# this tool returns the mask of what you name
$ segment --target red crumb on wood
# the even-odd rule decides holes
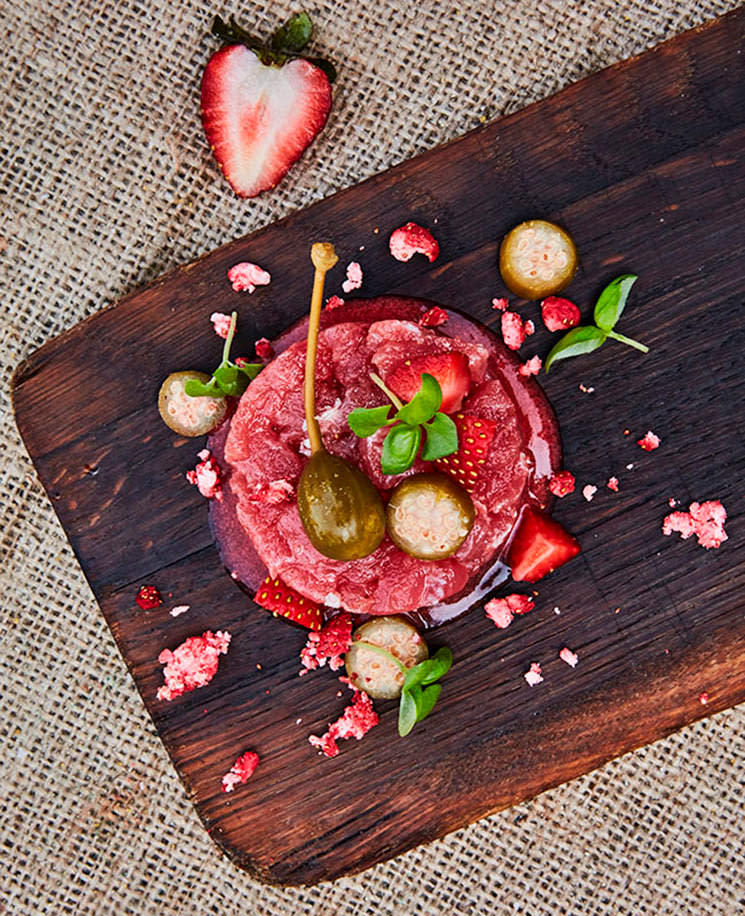
[[[708,692],[704,691],[699,696],[699,702],[702,704],[700,705],[704,705],[708,704],[709,700],[709,696]]]
[[[300,657],[304,668],[300,671],[314,670],[327,664],[332,671],[342,668],[344,655],[351,645],[352,623],[351,615],[343,613],[333,618],[318,631],[309,633],[307,643],[300,653]]]
[[[154,586],[148,585],[140,586],[135,600],[137,605],[143,610],[150,610],[161,606],[163,603],[161,595],[158,589]]]
[[[229,269],[227,273],[228,278],[234,290],[238,292],[246,291],[250,294],[254,292],[257,286],[268,285],[271,280],[271,275],[256,264],[249,262],[240,262]]]
[[[434,262],[439,254],[439,244],[429,230],[411,221],[393,231],[389,240],[389,249],[392,256],[398,261],[407,262],[417,253],[425,255],[430,262]]]
[[[526,614],[535,607],[534,601],[526,595],[514,593],[501,598],[495,598],[486,603],[484,607],[485,613],[498,628],[506,628],[512,621],[515,614]]]
[[[617,477],[613,476],[608,479],[606,484],[607,488],[615,492],[619,492],[619,482]]]
[[[216,498],[219,502],[222,498],[222,474],[221,469],[209,450],[203,449],[198,454],[200,461],[193,470],[187,471],[185,475],[187,481],[197,487],[201,495],[208,499]]]
[[[700,503],[694,502],[690,504],[688,512],[678,511],[668,514],[663,521],[662,530],[664,535],[669,535],[675,532],[679,533],[684,540],[695,534],[699,544],[707,549],[717,548],[728,539],[724,526],[727,516],[726,510],[719,500]]]
[[[542,367],[542,360],[536,355],[525,362],[519,369],[519,374],[527,377],[528,376],[537,375],[540,371]]]
[[[214,632],[208,631],[200,636],[191,637],[172,651],[165,648],[158,657],[159,663],[165,666],[163,672],[165,684],[158,689],[156,697],[160,700],[171,700],[187,692],[204,686],[209,683],[218,670],[219,655],[227,653],[231,637],[229,633],[220,631]]]
[[[588,502],[592,500],[598,488],[595,486],[590,484],[586,484],[583,488],[582,492],[583,496]]]
[[[661,441],[659,437],[650,430],[641,439],[637,440],[637,444],[645,451],[651,451],[657,449],[659,446]]]
[[[544,680],[542,676],[542,670],[540,664],[534,661],[531,665],[528,671],[524,673],[524,677],[529,686],[533,687],[540,683]]]
[[[524,342],[526,336],[533,333],[534,329],[533,323],[529,321],[524,322],[518,314],[510,311],[504,311],[501,316],[501,330],[504,342],[507,347],[512,350],[516,350],[520,348]]]
[[[580,318],[580,309],[568,299],[552,296],[543,300],[541,304],[542,319],[547,329],[552,332],[566,330],[579,324]]]
[[[571,650],[565,646],[560,650],[559,655],[560,659],[565,662],[573,668],[577,666],[578,660],[578,656]]]
[[[371,698],[362,691],[355,690],[351,704],[347,706],[343,713],[335,722],[330,724],[326,733],[320,737],[311,734],[308,740],[311,745],[320,749],[322,753],[328,757],[335,757],[339,752],[336,742],[341,739],[355,738],[359,740],[372,728],[379,723],[379,718],[373,707]]]
[[[231,321],[231,316],[224,313],[213,312],[210,317],[215,333],[220,337],[224,339],[228,337]]]
[[[345,293],[349,293],[353,290],[361,287],[363,279],[363,272],[359,263],[354,261],[349,263],[346,269],[346,279],[342,284],[342,288]]]
[[[575,478],[573,474],[567,470],[562,470],[553,475],[549,482],[549,489],[552,494],[560,498],[565,496],[573,492],[575,488]]]
[[[238,757],[228,773],[222,777],[222,792],[231,792],[237,785],[245,783],[253,774],[259,763],[259,755],[252,751],[248,751]]]
[[[501,297],[503,298],[492,298],[492,308],[496,310],[502,311],[506,311],[509,307],[509,303],[507,298]]]

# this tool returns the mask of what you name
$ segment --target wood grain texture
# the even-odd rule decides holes
[[[556,96],[367,181],[173,272],[43,346],[16,371],[13,393],[17,425],[168,752],[213,839],[238,863],[269,883],[312,883],[361,869],[553,786],[707,714],[745,699],[744,527],[739,479],[745,454],[741,429],[745,335],[742,313],[745,285],[745,11],[739,11],[584,80]],[[206,320],[214,309],[240,311],[239,353],[259,336],[273,337],[305,312],[312,280],[305,253],[313,239],[333,239],[344,262],[359,258],[365,269],[365,295],[400,292],[447,302],[494,326],[491,298],[504,293],[495,265],[499,238],[519,220],[539,215],[565,223],[578,243],[582,264],[570,294],[587,308],[605,281],[626,270],[640,275],[620,328],[653,348],[647,358],[611,342],[591,357],[561,364],[542,381],[562,425],[566,466],[601,489],[590,504],[576,494],[558,505],[556,515],[582,541],[582,556],[537,586],[537,610],[499,632],[477,610],[434,633],[432,645],[450,644],[456,657],[436,712],[404,740],[396,738],[394,706],[381,703],[382,724],[331,761],[317,756],[306,741],[340,713],[347,699],[329,671],[297,677],[303,634],[258,610],[221,570],[200,495],[182,480],[200,445],[170,435],[157,418],[156,393],[165,372],[184,367],[211,368],[218,350]],[[162,675],[157,653],[209,628],[230,630],[234,640],[212,684],[168,704],[154,700]],[[684,502],[719,497],[730,511],[727,542],[716,552],[659,532],[670,495]],[[410,218],[435,228],[443,253],[433,266],[421,258],[401,265],[387,254],[388,232]],[[256,260],[272,272],[273,284],[248,298],[226,284],[226,269],[238,260]],[[220,780],[239,753],[256,748],[263,761],[249,783],[228,796],[220,792]],[[173,599],[157,612],[137,613],[133,599],[139,584],[152,582]],[[647,455],[633,441],[650,427],[663,437],[662,448]],[[531,691],[521,676],[533,660],[542,663],[546,681]],[[540,328],[524,351],[546,355],[551,336]],[[556,657],[564,644],[581,656],[574,672]],[[602,487],[612,473],[622,480],[618,495]],[[169,617],[173,604],[191,604],[189,614]],[[87,385],[91,364],[100,380],[94,392]],[[596,387],[592,396],[580,393],[579,382]],[[537,320],[535,304],[521,311]]]

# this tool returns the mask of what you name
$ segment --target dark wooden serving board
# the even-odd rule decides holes
[[[270,883],[310,883],[356,871],[546,789],[708,714],[745,699],[745,638],[742,492],[745,311],[745,11],[741,10],[586,79],[554,97],[371,179],[171,273],[41,347],[17,370],[13,392],[17,425],[166,748],[213,839],[238,863]],[[594,355],[559,365],[543,382],[562,424],[567,468],[600,490],[590,503],[577,492],[557,505],[556,515],[582,542],[582,556],[537,586],[537,610],[500,632],[477,610],[436,632],[432,643],[451,645],[456,660],[435,713],[406,739],[397,738],[393,705],[381,705],[382,723],[361,742],[346,742],[333,760],[318,757],[306,741],[340,713],[348,698],[327,669],[298,678],[303,633],[257,609],[223,572],[208,529],[206,504],[183,479],[201,445],[172,436],[157,419],[156,391],[167,370],[213,366],[219,348],[207,321],[212,310],[240,311],[239,353],[258,337],[277,335],[307,309],[312,278],[306,253],[312,240],[333,239],[344,263],[357,258],[365,269],[364,295],[399,292],[434,298],[495,325],[490,299],[504,293],[495,265],[499,239],[518,221],[540,214],[568,226],[581,252],[581,269],[569,293],[588,310],[603,283],[627,270],[640,277],[619,329],[650,344],[649,357],[611,342]],[[234,642],[210,685],[167,704],[154,699],[163,676],[157,653],[209,628],[230,630]],[[720,498],[729,510],[728,540],[718,551],[660,534],[669,496],[684,502]],[[443,251],[437,262],[397,263],[387,252],[387,234],[409,218],[434,227]],[[234,293],[225,279],[228,267],[244,258],[265,265],[275,280],[252,296]],[[240,751],[257,749],[262,763],[249,783],[226,796],[220,781]],[[134,593],[149,582],[169,596],[163,609],[138,613]],[[540,328],[522,352],[545,354],[551,342],[533,304],[520,307]],[[650,428],[662,436],[662,448],[647,455],[634,442]],[[534,660],[543,664],[545,683],[531,690],[521,676]],[[581,658],[574,671],[556,657],[565,644]],[[326,292],[339,292],[343,270],[338,267]],[[613,473],[621,479],[619,494],[603,487]],[[176,603],[192,606],[182,617],[168,616]]]

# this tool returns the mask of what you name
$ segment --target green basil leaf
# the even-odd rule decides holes
[[[290,17],[284,25],[277,29],[271,39],[271,47],[275,50],[281,51],[300,52],[310,41],[312,30],[311,20],[307,13],[301,12]]]
[[[212,379],[207,383],[203,383],[196,379],[188,379],[184,385],[184,391],[187,396],[192,397],[200,397],[204,396],[215,397],[220,397],[222,393]]]
[[[362,439],[372,435],[389,422],[390,405],[383,405],[375,408],[357,408],[351,411],[347,418],[348,425],[354,434]]]
[[[569,331],[560,338],[549,353],[545,361],[545,371],[548,372],[553,362],[564,359],[589,353],[599,348],[606,340],[606,332],[593,326],[580,326]]]
[[[429,661],[430,668],[421,680],[421,684],[431,684],[438,680],[448,672],[451,668],[453,659],[452,652],[448,647],[441,647]]]
[[[403,684],[402,690],[408,690],[419,685],[429,672],[431,665],[430,660],[426,660],[409,668]]]
[[[326,75],[330,83],[334,83],[337,76],[337,72],[333,63],[326,59],[314,57],[304,57],[302,58],[322,70]]]
[[[441,685],[437,684],[432,684],[424,689],[419,695],[416,702],[417,722],[421,721],[430,714],[438,699],[441,693]]]
[[[402,691],[400,701],[398,723],[398,733],[402,738],[409,734],[416,723],[418,714],[416,702],[408,691]]]
[[[437,412],[431,422],[424,425],[425,437],[425,443],[422,453],[422,459],[429,461],[433,461],[451,454],[458,450],[458,437],[457,428],[453,420],[448,415]]]
[[[600,294],[594,309],[594,320],[597,326],[606,332],[612,330],[624,310],[627,298],[632,286],[637,279],[636,275],[624,274],[611,281]]]
[[[442,394],[440,386],[436,379],[430,374],[424,373],[419,391],[414,396],[409,403],[402,407],[396,414],[396,419],[411,426],[415,426],[426,422],[433,418],[439,409],[442,401]]]
[[[393,427],[384,440],[381,458],[381,468],[384,474],[396,474],[401,473],[411,467],[416,458],[421,439],[421,427],[412,427],[405,424],[401,424]]]
[[[239,371],[243,373],[251,380],[253,380],[261,372],[265,365],[258,363],[252,364],[248,363],[241,366],[235,366]],[[231,365],[235,365],[232,362]]]
[[[237,367],[227,362],[222,362],[213,373],[213,378],[216,383],[221,389],[226,386],[230,386],[234,384],[238,378],[240,371]]]

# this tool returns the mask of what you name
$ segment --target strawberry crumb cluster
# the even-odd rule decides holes
[[[330,310],[341,307],[345,304],[345,300],[337,295],[333,295],[329,297],[326,303],[326,308]]]
[[[661,440],[657,435],[650,430],[641,439],[637,440],[637,444],[645,451],[651,451],[656,449],[659,447]]]
[[[578,656],[566,646],[559,651],[559,658],[574,669],[578,662]]]
[[[161,595],[158,589],[154,586],[148,585],[144,585],[139,589],[135,600],[137,605],[143,610],[150,610],[161,606],[163,603]]]
[[[255,350],[257,358],[264,360],[270,360],[275,356],[274,349],[270,341],[266,338],[261,338],[255,342]]]
[[[359,740],[372,728],[379,723],[379,718],[373,707],[371,698],[365,692],[354,690],[352,702],[348,705],[341,716],[334,722],[330,724],[328,730],[320,737],[313,735],[309,736],[309,743],[320,750],[326,757],[334,757],[338,755],[339,751],[336,741],[354,738]],[[340,678],[341,682],[348,683],[348,679]]]
[[[543,300],[541,304],[542,319],[547,329],[552,332],[567,330],[579,324],[580,318],[580,309],[568,299],[552,296]]]
[[[509,626],[515,615],[527,614],[535,607],[534,601],[526,595],[514,593],[502,598],[495,598],[485,604],[484,609],[486,614],[498,628],[505,628]]]
[[[591,484],[588,484],[583,487],[582,494],[586,501],[590,502],[594,497],[597,491],[598,487]]]
[[[392,256],[398,261],[407,262],[417,253],[425,255],[430,262],[434,262],[439,254],[439,244],[431,233],[425,228],[412,222],[408,222],[403,226],[395,230],[391,235],[389,241],[389,249]]]
[[[344,613],[335,617],[322,627],[320,631],[309,633],[307,643],[300,653],[302,664],[301,675],[306,674],[308,670],[314,670],[327,664],[331,671],[338,671],[343,666],[343,657],[351,645],[352,633],[352,619],[350,615]]]
[[[447,312],[439,306],[434,306],[423,314],[419,320],[419,325],[426,328],[431,328],[443,325],[447,322],[448,318]]]
[[[525,362],[518,370],[520,375],[527,377],[537,375],[540,371],[542,367],[542,360],[536,355]]]
[[[228,773],[222,777],[222,792],[231,792],[238,785],[246,783],[253,774],[259,763],[259,756],[255,752],[249,751],[238,757]]]
[[[361,287],[363,279],[363,272],[359,263],[354,261],[349,263],[346,269],[346,279],[342,284],[342,288],[345,293],[349,293],[352,291]]]
[[[231,321],[231,316],[224,313],[214,312],[210,316],[214,331],[221,338],[226,339],[229,333]]]
[[[163,672],[165,684],[157,690],[157,699],[169,701],[187,692],[204,686],[209,683],[218,670],[219,655],[227,653],[231,637],[230,633],[219,631],[215,632],[207,631],[200,636],[189,637],[173,651],[166,649],[162,651],[158,657],[159,663],[165,666]]]
[[[663,521],[662,531],[664,535],[669,535],[675,532],[679,533],[684,540],[696,535],[699,544],[707,549],[717,548],[728,539],[724,526],[727,516],[725,508],[720,501],[708,501],[703,503],[694,502],[690,504],[688,512],[678,511],[668,514]]]
[[[501,298],[492,298],[492,308],[496,310],[502,311],[506,311],[509,307],[509,303],[507,299],[503,297]]]
[[[575,488],[575,478],[573,474],[567,470],[562,470],[553,475],[549,482],[549,489],[552,494],[560,498],[565,496],[573,492]]]
[[[518,350],[524,342],[526,337],[532,335],[535,329],[533,322],[529,320],[525,321],[516,313],[508,311],[504,311],[501,316],[501,329],[504,342],[507,347],[512,350]]]
[[[613,476],[608,479],[606,486],[607,488],[615,492],[619,492],[619,479],[615,476]]]
[[[524,673],[524,677],[529,686],[536,686],[544,680],[541,667],[539,663],[533,661],[528,671]]]
[[[202,449],[198,454],[200,461],[193,470],[187,471],[185,475],[188,482],[197,487],[201,495],[208,499],[222,500],[222,474],[220,468],[209,449]]]
[[[258,286],[268,285],[271,281],[271,275],[258,265],[250,262],[240,262],[229,269],[227,273],[228,279],[236,292],[241,292],[246,291],[250,294],[253,293]]]

